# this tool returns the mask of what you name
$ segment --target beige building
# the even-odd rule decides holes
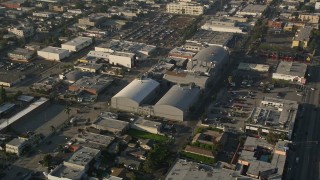
[[[292,44],[291,48],[296,47],[307,48],[309,40],[310,40],[311,30],[312,32],[313,27],[309,26],[304,26],[306,27],[302,27],[298,29],[294,37],[293,36]]]
[[[90,45],[93,43],[92,38],[88,37],[79,37],[81,36],[77,37],[63,44],[61,44],[61,48],[64,49],[65,49],[71,52],[77,52]]]
[[[299,19],[306,22],[310,23],[315,24],[319,23],[319,15],[317,14],[299,14]]]
[[[20,138],[16,138],[12,140],[6,144],[6,153],[12,153],[18,155],[16,156],[20,156],[22,154],[23,150],[27,144],[27,140],[25,139]]]
[[[31,26],[22,26],[18,27],[14,27],[8,28],[8,32],[9,32],[19,37],[30,37],[34,35],[34,28]]]
[[[205,8],[203,5],[195,3],[185,2],[179,2],[177,3],[168,3],[166,7],[166,11],[169,13],[178,14],[198,15],[204,14]]]
[[[26,49],[18,48],[12,51],[13,52],[8,53],[8,57],[12,60],[19,61],[27,62],[32,59],[35,53],[35,51],[28,50]]]

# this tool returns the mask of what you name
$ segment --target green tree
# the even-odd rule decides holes
[[[50,166],[52,160],[52,156],[50,154],[46,154],[43,158],[43,165],[47,167]]]
[[[1,86],[0,93],[0,102],[2,102],[2,103],[6,101],[7,99],[7,95],[6,91],[3,86]]]
[[[168,145],[164,144],[157,144],[159,145],[155,145],[154,149],[150,151],[146,161],[145,162],[143,166],[143,170],[149,173],[153,173],[154,172],[158,169],[165,167],[169,167],[168,165],[170,164],[172,160],[171,155],[170,149],[169,149]]]

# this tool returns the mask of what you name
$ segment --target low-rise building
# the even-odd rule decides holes
[[[258,132],[260,129],[262,134],[267,134],[273,131],[277,133],[286,135],[290,139],[292,138],[292,134],[297,115],[298,109],[298,103],[295,101],[286,100],[277,98],[265,97],[261,102],[260,107],[254,108],[249,118],[249,121],[246,123],[245,128],[248,132],[250,131],[254,131]]]
[[[155,134],[159,134],[160,132],[160,128],[162,127],[162,123],[153,121],[147,120],[143,118],[138,118],[135,122],[131,123],[130,127],[134,129],[140,130]]]
[[[86,171],[87,171],[92,164],[92,162],[98,158],[102,152],[99,150],[87,147],[80,147],[65,161],[64,162],[63,164],[70,167],[81,168]]]
[[[75,64],[74,68],[79,70],[83,72],[87,72],[96,73],[102,68],[102,64],[86,63],[80,63],[76,65]]]
[[[18,37],[22,37],[26,38],[30,37],[34,35],[34,27],[27,25],[20,25],[22,26],[15,27],[11,27],[7,29],[9,33],[11,33],[17,36]]]
[[[55,47],[49,46],[45,48],[37,51],[38,56],[43,58],[47,60],[58,61],[60,61],[70,56],[70,54],[68,50],[63,49]]]
[[[129,123],[124,121],[108,118],[104,117],[103,114],[99,116],[91,126],[99,130],[103,131],[107,131],[113,133],[117,135],[121,134],[127,130],[129,129]]]
[[[168,57],[172,58],[187,59],[192,59],[196,53],[191,51],[189,51],[181,47],[177,47],[173,49],[169,52]]]
[[[306,48],[308,45],[309,39],[310,41],[311,32],[313,29],[313,27],[309,26],[304,26],[306,27],[302,27],[298,29],[294,37],[293,38],[291,47],[293,48],[294,47],[299,47]]]
[[[7,114],[14,109],[15,105],[16,104],[10,103],[4,103],[6,104],[2,104],[0,107],[0,117],[1,117]]]
[[[199,29],[194,35],[193,37],[185,41],[187,42],[184,46],[184,47],[186,50],[198,52],[199,51],[206,46],[220,46],[225,47],[232,39],[234,34],[232,33],[224,32],[220,32],[208,30]],[[191,46],[189,49],[189,43],[194,43],[198,45],[194,48]]]
[[[34,17],[47,18],[45,19],[52,18],[57,14],[50,12],[33,12],[32,16],[33,15]]]
[[[48,174],[48,179],[51,180],[81,180],[84,175],[85,177],[85,171],[82,167],[78,167],[63,163],[62,163],[59,165]]]
[[[320,17],[319,14],[317,14],[311,13],[313,14],[300,13],[298,18],[302,21],[313,24],[318,24],[319,22]]]
[[[72,140],[74,140],[79,144],[82,146],[88,147],[96,149],[105,149],[113,142],[115,138],[110,136],[97,134],[92,133],[88,132],[83,132],[85,133],[78,134],[73,137]]]
[[[18,156],[22,155],[24,149],[28,143],[29,142],[25,139],[21,138],[14,138],[14,139],[7,143],[6,144],[5,149],[6,147],[6,152],[8,153],[12,153],[17,155]]]
[[[76,37],[78,38],[74,38],[74,39],[63,44],[61,44],[61,48],[64,49],[68,50],[70,52],[77,52],[90,45],[93,43],[92,38],[88,37]]]
[[[291,83],[304,84],[306,83],[306,79],[305,77],[307,69],[307,65],[306,64],[297,62],[293,62],[281,61],[278,65],[278,66],[275,73],[272,74],[272,78],[278,80],[283,80],[291,82]]]
[[[213,20],[207,21],[203,26],[202,24],[201,29],[203,29],[213,31],[224,32],[237,33],[241,33],[241,34],[245,33],[241,27],[235,26],[237,25],[236,22],[228,20],[224,19],[226,20]]]
[[[246,7],[241,10],[237,11],[236,14],[236,15],[241,16],[247,16],[260,17],[265,11],[268,7],[267,5],[250,4],[249,3]]]
[[[277,142],[275,146],[270,144],[265,140],[251,137],[247,137],[242,151],[238,160],[238,163],[242,165],[243,167],[242,173],[252,178],[259,179],[281,179],[284,169],[286,159],[286,155],[285,142],[281,141]]]
[[[78,80],[73,84],[69,86],[68,90],[71,91],[85,91],[92,94],[97,95],[106,89],[113,81],[113,79],[102,77],[104,76],[95,76],[93,77],[84,77]]]
[[[8,53],[8,57],[12,60],[17,61],[28,62],[34,57],[35,51],[28,50],[26,49],[18,48]]]

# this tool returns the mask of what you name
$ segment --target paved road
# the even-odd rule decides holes
[[[297,122],[297,127],[295,132],[295,136],[293,140],[294,144],[294,150],[289,152],[289,165],[287,173],[286,179],[302,180],[306,179],[315,180],[320,180],[319,172],[320,154],[320,143],[316,142],[320,140],[320,133],[319,129],[320,125],[320,110],[319,106],[320,86],[320,67],[313,66],[310,70],[311,70],[311,76],[310,83],[308,83],[306,96],[304,100],[304,111],[303,116]],[[311,88],[315,88],[317,90],[311,90]],[[297,158],[299,159],[297,162]]]

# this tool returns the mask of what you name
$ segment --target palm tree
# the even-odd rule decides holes
[[[68,116],[68,121],[69,119],[71,109],[69,104],[67,104],[64,110],[64,111]]]

